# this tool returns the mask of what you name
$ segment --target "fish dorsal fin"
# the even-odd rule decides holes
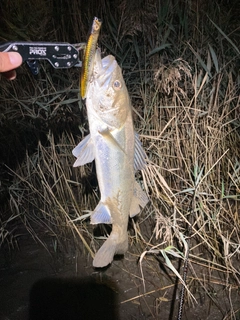
[[[142,146],[141,142],[137,133],[135,131],[135,145],[134,162],[134,169],[135,171],[139,170],[143,170],[145,168],[146,164],[146,159],[147,157],[145,152]]]
[[[144,208],[148,202],[149,200],[146,193],[142,190],[140,185],[135,181],[134,188],[134,193],[130,209],[130,217],[133,217],[138,214],[141,210],[141,208]]]
[[[93,161],[95,157],[94,154],[94,149],[91,137],[91,136],[89,133],[72,151],[73,154],[77,159],[73,165],[73,167],[81,166],[91,162]]]

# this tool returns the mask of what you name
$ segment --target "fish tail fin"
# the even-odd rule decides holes
[[[97,252],[93,261],[93,266],[97,268],[101,268],[106,266],[110,264],[113,260],[115,254],[123,254],[127,251],[128,247],[128,237],[127,233],[123,240],[119,241],[119,235],[111,233],[109,237],[108,238]]]

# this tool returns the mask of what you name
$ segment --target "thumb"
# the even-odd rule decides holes
[[[15,68],[19,67],[22,63],[22,58],[20,54],[16,52],[3,52],[1,53],[0,54],[0,72],[4,72],[15,69]]]

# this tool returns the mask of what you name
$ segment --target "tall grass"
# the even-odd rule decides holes
[[[190,246],[189,256],[191,273],[187,281],[188,288],[195,294],[198,286],[215,302],[209,295],[211,283],[217,272],[222,285],[229,289],[229,302],[231,306],[231,293],[240,283],[239,265],[240,239],[239,202],[240,198],[239,99],[239,34],[237,1],[230,3],[222,1],[124,1],[91,1],[83,6],[80,1],[45,1],[41,0],[38,11],[30,0],[30,9],[36,13],[34,22],[43,19],[44,23],[35,29],[30,17],[22,19],[24,8],[18,1],[12,16],[13,3],[1,3],[0,8],[4,14],[0,36],[5,39],[69,41],[73,43],[86,40],[89,25],[95,15],[103,18],[103,28],[99,43],[105,55],[109,53],[115,55],[123,70],[124,77],[132,99],[135,125],[148,156],[148,167],[137,177],[150,196],[150,203],[137,222],[133,222],[135,233],[131,241],[142,250],[141,267],[144,275],[143,261],[151,255],[164,254],[166,265],[173,267],[166,259],[180,250],[183,258],[187,250],[186,243]],[[72,169],[73,157],[70,151],[88,131],[85,106],[79,101],[78,90],[79,70],[55,71],[44,63],[39,78],[35,79],[23,68],[19,70],[17,82],[11,83],[1,80],[1,147],[4,152],[2,159],[1,191],[4,213],[1,217],[1,242],[13,240],[14,221],[21,219],[29,230],[34,230],[34,225],[41,223],[59,240],[73,237],[84,244],[87,253],[93,256],[98,240],[94,237],[88,220],[89,212],[96,206],[99,197],[93,164],[79,169]],[[236,308],[232,305],[231,312],[224,315],[225,319],[235,319]],[[209,277],[209,283],[195,271],[202,268]],[[153,226],[150,233],[145,232],[147,222]]]

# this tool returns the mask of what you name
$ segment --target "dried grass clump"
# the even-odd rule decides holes
[[[232,251],[238,258],[239,252],[239,235],[238,214],[240,157],[238,145],[238,136],[233,124],[236,120],[234,116],[238,105],[238,95],[227,86],[222,102],[214,98],[221,96],[217,89],[223,86],[220,76],[218,81],[208,82],[206,76],[202,78],[202,82],[198,85],[198,75],[197,73],[189,80],[193,89],[188,91],[190,95],[179,97],[179,89],[177,88],[173,91],[170,100],[158,103],[154,102],[155,109],[148,113],[148,117],[155,120],[145,121],[147,128],[142,136],[144,142],[150,155],[150,163],[144,175],[145,186],[151,195],[156,215],[156,238],[163,237],[163,230],[168,230],[168,236],[171,240],[180,233],[184,233],[187,224],[191,225],[192,231],[191,237],[197,239],[198,247],[208,251],[213,259],[225,260],[228,266],[232,263],[228,260]],[[161,91],[159,90],[159,101],[161,98]],[[229,233],[229,225],[233,226]],[[168,89],[171,90],[171,82]],[[157,119],[167,119],[161,121]],[[233,268],[232,273],[236,273]],[[171,229],[172,235],[169,235]]]
[[[39,224],[44,224],[46,231],[60,241],[67,239],[72,235],[80,237],[88,251],[93,257],[93,253],[85,239],[89,238],[89,233],[84,222],[84,218],[82,208],[90,208],[92,203],[96,203],[96,197],[86,196],[86,189],[84,177],[89,174],[88,167],[82,168],[81,172],[72,170],[71,150],[74,144],[74,140],[71,134],[64,133],[56,145],[53,135],[50,132],[48,136],[49,141],[49,145],[44,147],[39,141],[37,151],[31,155],[26,154],[26,160],[14,173],[14,179],[9,189],[11,210],[16,216],[20,217],[28,229],[34,234],[34,225]],[[75,221],[78,221],[78,227],[75,226]],[[85,218],[89,216],[89,214],[85,214]]]

